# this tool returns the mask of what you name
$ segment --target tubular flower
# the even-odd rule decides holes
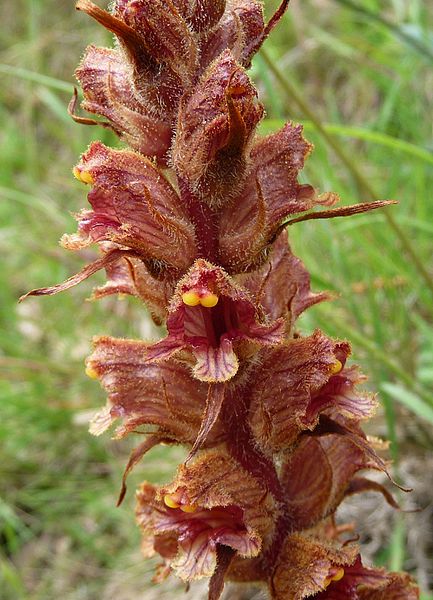
[[[350,343],[329,338],[319,330],[305,337],[297,329],[297,318],[314,304],[331,299],[330,293],[311,291],[309,272],[290,249],[286,227],[310,219],[352,215],[385,206],[387,201],[338,208],[335,193],[321,193],[298,178],[312,147],[303,137],[301,126],[289,122],[277,132],[262,138],[255,131],[264,111],[246,71],[252,58],[284,13],[289,0],[284,0],[267,23],[260,0],[114,0],[109,13],[88,0],[78,0],[77,6],[116,36],[115,49],[88,47],[76,74],[83,90],[82,109],[104,120],[77,115],[77,93],[70,102],[69,113],[80,123],[112,128],[128,147],[114,150],[98,142],[92,143],[72,172],[88,189],[88,207],[77,214],[78,232],[63,236],[61,244],[72,251],[96,246],[102,254],[65,282],[29,292],[34,295],[53,294],[70,288],[104,268],[108,279],[92,293],[94,299],[116,294],[136,296],[147,308],[156,324],[166,326],[166,336],[155,343],[104,336],[95,338],[93,352],[86,362],[86,375],[99,381],[108,396],[106,405],[95,414],[89,430],[98,436],[114,425],[115,439],[141,433],[141,443],[132,451],[123,476],[119,504],[125,496],[127,475],[156,444],[182,444],[189,452],[171,484],[156,486],[143,482],[137,493],[136,517],[143,535],[143,555],[162,557],[154,581],[158,583],[173,573],[186,582],[209,577],[209,600],[219,599],[226,581],[259,584],[273,600],[417,600],[419,593],[409,576],[363,567],[358,545],[346,536],[355,526],[336,525],[336,511],[346,497],[366,491],[379,492],[392,507],[399,508],[388,489],[359,472],[371,469],[388,473],[388,463],[378,454],[383,445],[366,437],[361,424],[375,413],[376,398],[360,388],[365,378],[350,361]]]
[[[195,361],[193,372],[194,376],[202,381],[221,382],[232,378],[238,370],[240,359],[250,357],[256,347],[277,345],[282,339],[284,331],[284,323],[281,318],[267,324],[259,306],[255,305],[246,290],[238,286],[222,269],[199,258],[179,283],[170,304],[167,320],[168,336],[147,349],[146,356],[150,362],[162,360],[182,350],[189,350]]]

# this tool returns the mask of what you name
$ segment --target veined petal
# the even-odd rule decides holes
[[[203,38],[201,45],[200,61],[203,68],[205,68],[226,49],[229,48],[238,62],[244,66],[248,67],[258,41],[262,37],[265,27],[262,4],[257,0],[227,0],[226,9],[218,25]]]
[[[221,216],[220,233],[220,252],[222,263],[230,272],[241,272],[262,265],[266,257],[266,251],[278,232],[283,219],[290,215],[308,210],[317,204],[333,204],[338,198],[334,195],[330,194],[319,197],[311,186],[298,184],[298,176],[311,149],[311,145],[302,138],[302,127],[288,123],[279,132],[270,135],[256,142],[251,151],[250,159],[251,165],[239,194],[225,208]]]
[[[120,0],[115,3],[115,12],[125,23],[135,31],[142,40],[143,44],[162,69],[167,65],[181,80],[185,87],[187,87],[197,67],[197,53],[196,40],[187,23],[173,2],[168,2],[164,0],[152,0],[150,4],[148,0]]]
[[[177,132],[172,151],[173,164],[178,175],[188,182],[190,188],[202,201],[215,207],[222,205],[239,187],[246,165],[246,149],[258,123],[262,116],[264,110],[256,101],[257,93],[244,70],[237,63],[229,51],[224,51],[205,73],[198,85],[190,95],[186,97],[180,109]]]
[[[377,401],[374,394],[362,392],[356,389],[357,385],[365,381],[366,377],[361,374],[359,368],[355,365],[350,367],[346,367],[336,374],[332,376],[324,387],[315,395],[309,407],[309,414],[317,414],[324,411],[331,416],[335,416],[341,414],[350,419],[363,420],[367,419],[373,416],[377,407]]]
[[[177,194],[168,182],[149,160],[131,151],[110,149],[99,142],[94,142],[82,157],[75,170],[77,177],[90,182],[93,187],[88,197],[93,211],[84,211],[78,215],[79,226],[78,234],[64,237],[62,241],[65,246],[74,249],[85,247],[93,242],[110,241],[135,250],[146,259],[160,260],[179,269],[186,269],[191,263],[196,253],[193,229]]]
[[[289,447],[294,441],[302,430],[313,429],[318,422],[321,404],[314,405],[314,399],[331,378],[334,365],[341,367],[349,352],[348,345],[344,346],[325,336],[317,330],[311,337],[293,339],[282,346],[263,353],[263,359],[254,379],[251,383],[250,423],[257,440],[266,448],[276,451]],[[272,387],[268,384],[272,380]],[[277,388],[278,394],[274,393]],[[314,411],[311,406],[316,407]]]
[[[141,299],[145,303],[151,314],[155,324],[161,325],[165,319],[167,314],[167,305],[174,291],[174,283],[169,279],[157,279],[151,275],[151,273],[142,260],[132,257],[128,257],[106,266],[107,282],[102,286],[94,288],[91,299],[99,299],[114,294],[135,296]],[[114,244],[108,243],[99,243],[105,249],[106,245],[114,246]]]
[[[339,436],[327,436],[319,439],[313,438],[303,438],[283,464],[280,478],[282,486],[287,496],[287,506],[297,530],[307,529],[334,512],[344,497],[353,476],[356,472],[367,467],[368,462],[363,451],[352,443]]]
[[[229,456],[221,452],[214,451],[205,453],[188,465],[180,465],[175,481],[171,485],[161,488],[150,498],[147,483],[138,493],[137,519],[146,538],[155,540],[162,536],[176,536],[178,543],[178,555],[170,561],[178,576],[186,580],[212,576],[216,567],[216,559],[219,546],[229,546],[241,556],[248,557],[256,556],[272,530],[272,521],[269,517],[274,503],[268,493]]]
[[[358,556],[354,564],[344,568],[344,577],[337,581],[332,581],[327,589],[316,596],[317,600],[419,600],[419,590],[409,576],[403,573],[392,573],[387,572],[383,569],[377,569],[367,568],[362,565],[361,558]]]
[[[288,241],[287,231],[283,231],[273,246],[268,261],[259,269],[245,276],[243,283],[247,289],[251,291],[257,302],[263,306],[267,315],[273,320],[284,316],[286,320],[288,333],[290,332],[296,319],[308,308],[320,302],[331,299],[331,295],[327,292],[315,293],[310,290],[310,276],[301,260],[292,254]]]
[[[199,346],[194,348],[194,354],[196,359],[196,363],[193,369],[194,376],[201,381],[216,382],[223,382],[232,378],[236,373],[238,369],[239,363],[238,359],[233,349],[233,345],[231,341],[227,339],[222,339],[219,346],[215,348],[208,345]]]
[[[147,112],[145,105],[140,99],[131,83],[130,68],[120,50],[89,46],[86,50],[82,61],[75,74],[83,89],[84,99],[81,106],[84,110],[107,118],[113,130],[132,148],[149,157],[156,157],[164,166],[167,161],[167,153],[171,143],[172,127],[169,123],[159,120]]]
[[[298,534],[291,534],[286,539],[278,558],[277,564],[271,580],[271,595],[274,600],[300,600],[313,596],[327,587],[330,579],[335,572],[341,571],[354,562],[357,554],[357,549],[354,545],[339,546],[323,539],[315,539],[312,535]]]
[[[144,342],[106,337],[102,337],[94,339],[94,352],[87,360],[87,371],[92,377],[100,379],[101,383],[108,393],[108,408],[104,409],[94,422],[98,433],[102,433],[101,426],[107,427],[118,418],[124,422],[116,429],[116,437],[122,437],[142,426],[153,425],[166,437],[185,443],[194,444],[200,428],[208,391],[208,386],[193,379],[187,368],[177,362],[167,361],[159,365],[147,363],[144,356],[147,346]],[[210,444],[221,436],[221,430],[215,426],[206,441]]]

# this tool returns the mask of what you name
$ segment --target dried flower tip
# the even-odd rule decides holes
[[[330,575],[325,579],[324,583],[325,589],[333,582],[335,582],[340,581],[343,577],[345,572],[343,568],[339,567],[339,568],[335,569],[335,573]]]
[[[339,373],[342,370],[343,366],[340,360],[336,359],[334,363],[331,364],[329,368],[329,372],[333,375],[335,375]]]
[[[200,293],[196,291],[190,290],[182,294],[182,300],[185,305],[194,307],[200,304],[204,307],[209,308],[215,307],[218,303],[219,299],[218,295],[208,292]]]
[[[93,185],[94,181],[93,177],[90,172],[84,170],[80,170],[78,167],[74,167],[73,170],[73,174],[77,180],[78,180],[83,183]]]

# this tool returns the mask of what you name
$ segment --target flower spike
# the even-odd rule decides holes
[[[330,338],[318,329],[306,337],[300,329],[298,316],[317,303],[334,298],[329,292],[312,292],[309,272],[289,246],[288,227],[309,220],[350,216],[394,204],[392,200],[335,207],[340,198],[332,192],[319,193],[312,185],[300,182],[301,172],[312,148],[299,125],[289,122],[276,132],[262,138],[256,131],[265,111],[247,71],[252,59],[285,12],[290,0],[282,0],[267,24],[261,0],[113,0],[108,11],[87,0],[78,0],[76,6],[116,36],[115,48],[88,47],[75,74],[84,93],[80,109],[97,118],[78,115],[76,90],[68,108],[75,122],[111,129],[126,147],[113,149],[96,140],[84,153],[72,172],[87,194],[89,205],[77,214],[78,232],[62,236],[61,245],[71,250],[97,248],[102,255],[61,284],[30,291],[25,295],[52,295],[74,286],[104,268],[107,281],[93,291],[92,300],[114,295],[135,297],[165,333],[157,342],[98,336],[85,366],[86,375],[100,383],[108,398],[91,420],[89,432],[98,436],[111,429],[114,439],[140,435],[122,476],[118,505],[126,498],[126,480],[132,469],[146,470],[145,455],[158,445],[182,445],[186,451],[172,483],[156,486],[144,481],[137,491],[136,518],[142,534],[142,555],[161,557],[153,582],[160,583],[173,573],[186,583],[208,577],[210,600],[220,600],[226,582],[259,585],[271,600],[419,600],[419,590],[408,575],[363,567],[354,524],[337,524],[336,510],[347,497],[369,491],[379,492],[394,509],[400,509],[390,490],[363,473],[370,469],[388,474],[389,463],[379,454],[384,445],[364,434],[361,424],[373,416],[377,403],[375,395],[361,389],[365,378],[351,361],[350,343]]]

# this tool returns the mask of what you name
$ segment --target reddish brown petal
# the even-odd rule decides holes
[[[251,385],[250,423],[255,436],[262,446],[277,451],[289,447],[294,441],[302,430],[314,428],[318,421],[320,406],[315,410],[310,410],[315,397],[332,376],[332,370],[337,360],[338,343],[317,331],[311,337],[295,339],[278,348],[266,352],[263,356],[262,362]]]
[[[93,242],[109,240],[136,250],[146,259],[162,260],[169,264],[182,269],[188,267],[195,255],[194,233],[177,194],[168,182],[149,160],[134,152],[111,150],[99,142],[94,142],[83,156],[75,171],[78,177],[91,183],[94,187],[89,194],[89,201],[94,211],[84,211],[78,216],[79,224],[78,234],[64,236],[63,243],[68,248],[75,249],[84,247]]]
[[[418,600],[419,596],[419,590],[408,575],[400,573],[388,573],[382,569],[375,569],[367,568],[362,565],[361,558],[358,556],[354,564],[345,568],[345,572],[344,576],[341,580],[331,583],[326,591],[322,592],[317,595],[317,600]]]
[[[361,469],[366,468],[367,464],[364,452],[349,441],[337,436],[327,436],[319,439],[308,438],[301,441],[283,465],[281,475],[281,483],[287,496],[287,506],[297,530],[309,528],[335,511],[350,487],[350,483],[354,474]]]
[[[257,42],[262,38],[265,27],[262,4],[256,0],[228,0],[225,12],[216,28],[210,32],[202,41],[200,61],[202,66],[206,67],[226,49],[230,49],[237,61],[244,66],[248,67]]]
[[[327,292],[313,293],[310,288],[310,276],[301,260],[293,255],[289,246],[286,232],[284,230],[280,235],[273,247],[268,261],[258,270],[246,276],[244,283],[245,287],[253,293],[256,301],[264,307],[265,311],[271,319],[277,319],[282,316],[286,318],[288,332],[290,332],[295,321],[303,311],[316,304],[325,300],[331,299],[331,295]]]
[[[165,437],[171,437],[185,443],[194,443],[200,428],[207,395],[207,386],[198,382],[192,378],[187,368],[178,363],[168,361],[160,365],[150,365],[145,362],[144,355],[147,346],[144,342],[103,337],[94,340],[94,351],[87,361],[88,374],[99,379],[108,393],[108,406],[100,413],[96,420],[97,434],[101,433],[105,424],[105,429],[114,421],[119,418],[123,420],[123,424],[116,430],[116,436],[121,437],[143,425],[156,425]],[[218,427],[214,427],[212,435],[208,435],[208,441],[215,440],[221,433]]]
[[[302,127],[288,123],[279,132],[270,135],[256,142],[251,152],[251,165],[242,190],[226,207],[221,217],[220,238],[220,253],[223,264],[232,271],[240,272],[261,264],[265,257],[264,252],[279,230],[279,223],[289,215],[309,210],[317,204],[333,204],[338,198],[330,193],[319,198],[311,186],[298,184],[298,176],[311,149],[311,145],[302,137]]]
[[[357,548],[351,545],[340,547],[299,534],[293,534],[288,536],[278,558],[277,564],[272,576],[271,585],[271,595],[274,600],[300,600],[314,595],[323,590],[327,587],[329,577],[332,573],[354,562],[357,552]]]
[[[413,490],[406,488],[398,484],[391,476],[388,470],[388,465],[376,452],[372,444],[369,440],[356,421],[351,421],[347,420],[343,417],[338,418],[338,421],[330,418],[325,414],[321,414],[318,425],[313,429],[305,434],[320,437],[324,435],[333,434],[343,436],[364,452],[367,460],[368,458],[367,468],[376,469],[385,473],[389,480],[403,491],[408,492]]]
[[[226,0],[191,0],[186,4],[189,4],[189,9],[185,15],[188,22],[194,31],[202,33],[207,31],[215,26],[221,18],[226,8]]]
[[[233,345],[231,341],[227,339],[222,339],[218,347],[214,347],[206,345],[196,347],[193,352],[196,359],[196,363],[193,369],[194,376],[201,381],[211,382],[222,382],[227,381],[233,377],[238,370],[239,362],[237,357],[233,349]]]
[[[129,260],[125,258],[106,266],[107,282],[102,286],[95,288],[92,293],[92,299],[99,299],[113,294],[138,295],[131,275]]]
[[[284,323],[282,318],[267,324],[260,310],[253,302],[247,291],[236,284],[221,268],[199,259],[179,283],[170,304],[167,322],[168,336],[148,348],[146,354],[148,361],[160,361],[183,349],[191,353],[196,363],[192,371],[198,379],[215,383],[225,381],[234,376],[238,368],[238,359],[251,343],[260,346],[276,345],[281,342],[284,334]]]
[[[177,535],[179,545],[178,554],[171,564],[181,578],[189,580],[212,575],[216,567],[216,560],[220,545],[230,547],[242,556],[249,557],[257,555],[263,542],[272,531],[272,520],[270,516],[273,505],[272,499],[256,480],[245,472],[229,455],[217,451],[205,453],[188,465],[180,465],[175,482],[157,491],[156,499],[149,494],[147,484],[143,487],[138,496],[137,518],[149,543],[151,539],[156,539],[160,536]],[[165,506],[157,499],[164,499]]]
[[[193,35],[178,10],[171,1],[163,0],[121,0],[116,3],[116,14],[130,27],[135,31],[148,51],[158,63],[169,65],[171,70],[178,75],[186,87],[196,67],[197,57],[196,43]]]
[[[171,143],[172,129],[170,124],[156,118],[148,112],[131,84],[128,65],[119,49],[108,49],[89,46],[86,51],[79,67],[76,71],[76,76],[80,83],[84,94],[83,109],[87,111],[107,118],[113,128],[129,146],[145,155],[156,158],[166,165],[167,153]]]
[[[142,300],[147,306],[155,323],[160,326],[166,317],[166,308],[174,290],[174,284],[169,280],[158,280],[153,277],[142,260],[130,257],[111,264],[106,267],[107,281],[103,286],[94,288],[91,299],[99,299],[114,294],[124,295],[124,294],[136,296]],[[105,252],[105,246],[110,247],[115,245],[109,243],[105,244],[101,242]]]
[[[372,417],[377,407],[377,401],[374,394],[362,392],[356,389],[356,385],[365,381],[366,377],[360,374],[359,367],[354,366],[342,369],[339,373],[332,376],[327,383],[315,396],[310,404],[309,411],[316,414],[324,410],[330,416],[337,416],[341,414],[351,419],[364,420]],[[336,348],[336,357],[344,364],[347,358],[349,351],[345,350],[341,356]]]

